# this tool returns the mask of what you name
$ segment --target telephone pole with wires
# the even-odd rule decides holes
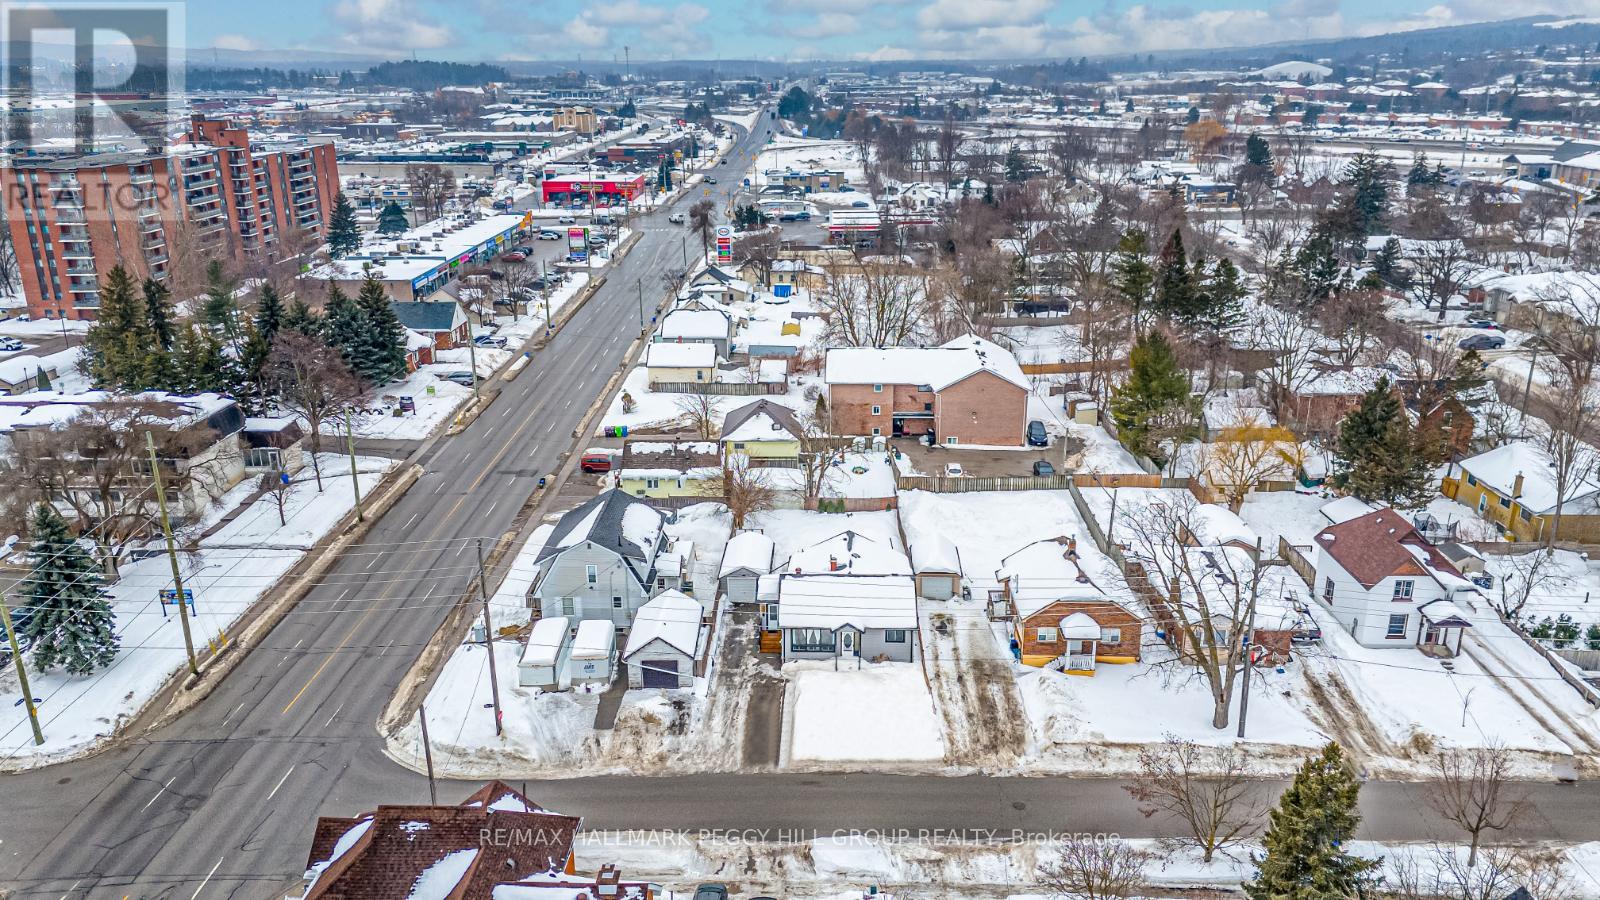
[[[347,412],[345,419],[348,452],[351,468],[352,488],[354,496],[354,501],[358,522],[364,522],[365,519],[359,484],[359,476],[352,423],[351,421],[353,413]]]
[[[199,677],[198,665],[195,656],[189,618],[194,606],[187,598],[182,579],[181,569],[171,528],[165,496],[163,480],[152,434],[147,430],[146,439],[159,511],[159,518],[171,567],[178,610],[187,657],[187,665],[192,675]]]
[[[28,679],[25,665],[14,625],[11,618],[8,603],[0,596],[0,624],[5,628],[14,667],[16,671],[35,745],[43,745],[44,738]],[[8,558],[17,539],[14,535],[5,542],[3,552]]]
[[[494,633],[491,618],[486,582],[486,574],[481,537],[476,542],[479,584],[485,630],[485,646],[488,653],[488,659],[492,698],[494,712],[496,737],[503,736],[502,714],[498,690],[497,669],[493,646]]]
[[[430,805],[437,806],[437,798],[435,777],[425,705],[419,705],[418,712],[430,797]]]

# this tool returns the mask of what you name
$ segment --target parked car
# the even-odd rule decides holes
[[[538,240],[560,240],[562,236],[559,232],[548,230],[541,230],[538,235]]]
[[[479,347],[505,348],[507,345],[507,339],[501,336],[495,335],[478,335],[472,343]]]
[[[22,351],[25,345],[19,340],[9,337],[0,337],[0,351],[9,352]]]
[[[1049,437],[1043,422],[1039,420],[1032,420],[1028,422],[1026,432],[1027,442],[1029,446],[1045,447],[1049,446]]]
[[[683,224],[687,221],[685,215],[681,213],[673,213],[668,216],[668,222],[674,224]]]
[[[729,896],[727,888],[723,884],[705,883],[697,886],[692,900],[728,900]]]
[[[947,477],[960,477],[964,475],[964,470],[960,463],[946,463],[944,469],[944,475]]]
[[[1032,467],[1033,475],[1037,477],[1050,477],[1054,475],[1055,471],[1052,464],[1046,460],[1035,460]]]
[[[558,223],[563,224],[576,224],[576,217],[569,215],[563,215],[558,218]]]
[[[709,184],[717,184],[718,182],[716,178],[712,176],[705,176],[705,182]]]
[[[467,370],[458,370],[449,372],[440,377],[448,381],[465,386],[470,387],[474,384],[474,377],[472,372]]]
[[[862,200],[852,201],[850,207],[858,209],[868,209],[871,205],[868,201]]]
[[[1465,350],[1494,350],[1502,348],[1506,342],[1504,336],[1489,334],[1476,334],[1463,339],[1457,343],[1459,348]]]
[[[611,456],[603,453],[588,453],[580,457],[580,469],[587,473],[601,473],[610,471],[613,465]]]
[[[519,251],[512,251],[504,254],[502,257],[505,261],[518,263],[523,262],[527,259],[527,255]]]
[[[1498,323],[1491,319],[1484,317],[1475,316],[1467,319],[1465,323],[1465,327],[1477,329],[1496,330],[1500,327]]]

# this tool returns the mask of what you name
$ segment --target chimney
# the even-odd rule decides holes
[[[620,885],[620,874],[616,866],[608,863],[602,866],[596,879],[596,895],[601,898],[615,898],[621,896]]]
[[[839,563],[836,557],[830,554],[829,561],[829,572],[839,571],[840,567]]]
[[[1517,499],[1521,497],[1524,481],[1524,475],[1519,471],[1516,475],[1514,479],[1512,494],[1512,499]]]

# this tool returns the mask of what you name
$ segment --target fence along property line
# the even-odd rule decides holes
[[[648,385],[651,392],[662,393],[699,394],[722,396],[746,396],[779,395],[787,393],[787,385],[781,383],[715,382],[653,382]]]

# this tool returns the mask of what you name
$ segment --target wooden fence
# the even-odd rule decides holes
[[[1576,690],[1584,701],[1600,709],[1600,691],[1573,673],[1569,667],[1557,656],[1556,652],[1530,636],[1515,622],[1503,619],[1509,628],[1531,648],[1545,659],[1560,678]]]
[[[1039,477],[1023,476],[973,477],[967,476],[955,477],[916,475],[896,475],[896,490],[921,490],[937,493],[994,492],[1008,492],[1038,490],[1066,490],[1072,482],[1073,475],[1060,475]]]
[[[1289,543],[1281,534],[1278,541],[1278,554],[1303,580],[1314,593],[1315,587],[1315,572],[1314,567],[1299,550]]]
[[[653,382],[648,386],[652,392],[664,393],[702,394],[720,396],[743,396],[779,395],[787,393],[787,385],[779,383],[673,382]]]

